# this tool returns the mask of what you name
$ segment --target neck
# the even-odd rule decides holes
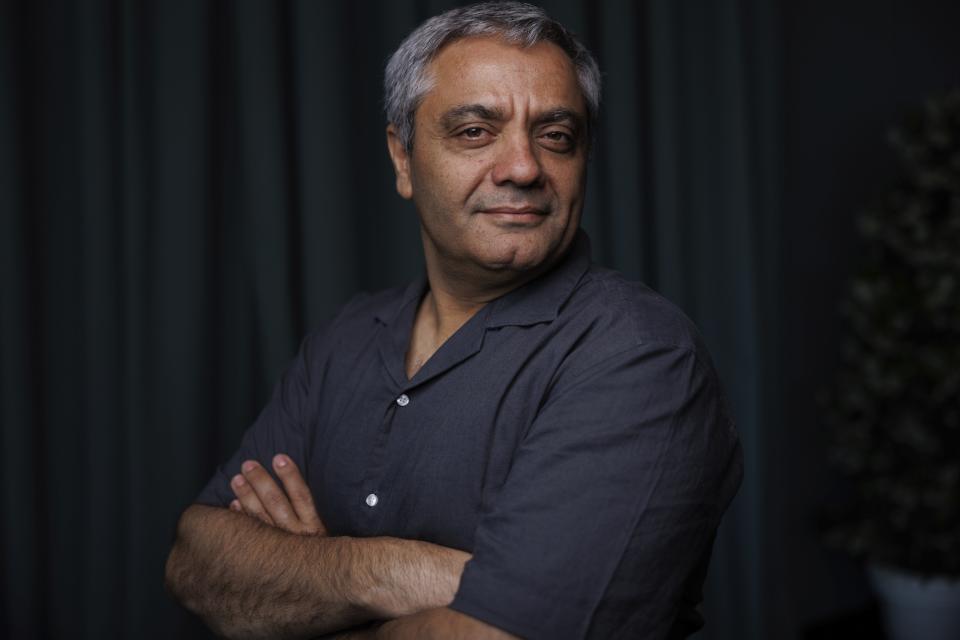
[[[465,296],[461,293],[446,286],[444,279],[436,277],[428,268],[429,289],[418,307],[408,349],[405,360],[408,379],[413,378],[426,361],[432,356],[443,343],[490,301],[500,296],[495,294],[489,295]]]
[[[410,342],[406,356],[406,367],[408,378],[412,378],[420,368],[444,342],[488,303],[527,283],[552,265],[546,265],[542,268],[523,273],[478,274],[461,272],[444,264],[425,245],[425,259],[429,289],[417,310]]]
[[[534,279],[541,273],[540,269],[527,273],[510,273],[496,274],[485,279],[478,278],[473,274],[460,273],[446,268],[428,252],[426,256],[426,263],[429,292],[422,302],[420,312],[428,322],[432,321],[442,339],[448,337],[487,304]]]
[[[411,378],[442,344],[456,332],[485,305],[527,282],[537,274],[523,274],[521,278],[504,279],[500,283],[491,278],[477,277],[477,274],[461,273],[453,269],[445,268],[443,263],[427,249],[425,256],[429,289],[418,307],[406,359],[407,376]]]

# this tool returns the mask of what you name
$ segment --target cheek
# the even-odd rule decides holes
[[[581,201],[583,197],[586,180],[586,173],[585,169],[582,165],[572,166],[568,164],[558,167],[552,175],[555,176],[555,184],[559,195],[561,199],[568,203]]]
[[[441,203],[449,207],[461,207],[467,203],[472,195],[483,182],[484,170],[483,164],[477,161],[465,162],[453,162],[447,161],[434,163],[424,175],[419,186],[432,202]]]

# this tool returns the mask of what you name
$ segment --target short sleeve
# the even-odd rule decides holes
[[[739,443],[712,367],[689,349],[670,345],[638,344],[585,370],[560,377],[517,450],[508,477],[487,503],[476,533],[474,555],[466,567],[452,608],[525,638],[666,638],[679,615],[691,577],[701,572],[721,516],[737,489],[743,472]]]
[[[271,458],[278,453],[283,453],[291,457],[300,469],[305,469],[304,417],[307,413],[311,392],[310,365],[312,338],[308,335],[303,341],[297,354],[275,386],[272,396],[255,421],[243,435],[240,446],[228,460],[220,466],[196,499],[195,503],[226,508],[235,496],[229,484],[232,477],[240,472],[240,466],[245,460],[255,459],[273,475]]]

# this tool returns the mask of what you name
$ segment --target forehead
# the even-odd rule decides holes
[[[584,115],[585,105],[573,63],[561,48],[551,42],[541,42],[529,47],[522,47],[494,37],[470,37],[457,40],[443,48],[428,67],[433,83],[432,89],[425,95],[421,108],[426,111],[434,111],[454,104],[485,103],[507,108],[551,109],[563,107]]]

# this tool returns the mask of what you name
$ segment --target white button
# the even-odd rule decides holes
[[[410,401],[409,397],[405,394],[401,394],[396,400],[396,402],[399,406],[404,407],[408,405]]]
[[[378,502],[378,496],[374,493],[370,493],[365,500],[366,504],[370,507],[375,507]]]

